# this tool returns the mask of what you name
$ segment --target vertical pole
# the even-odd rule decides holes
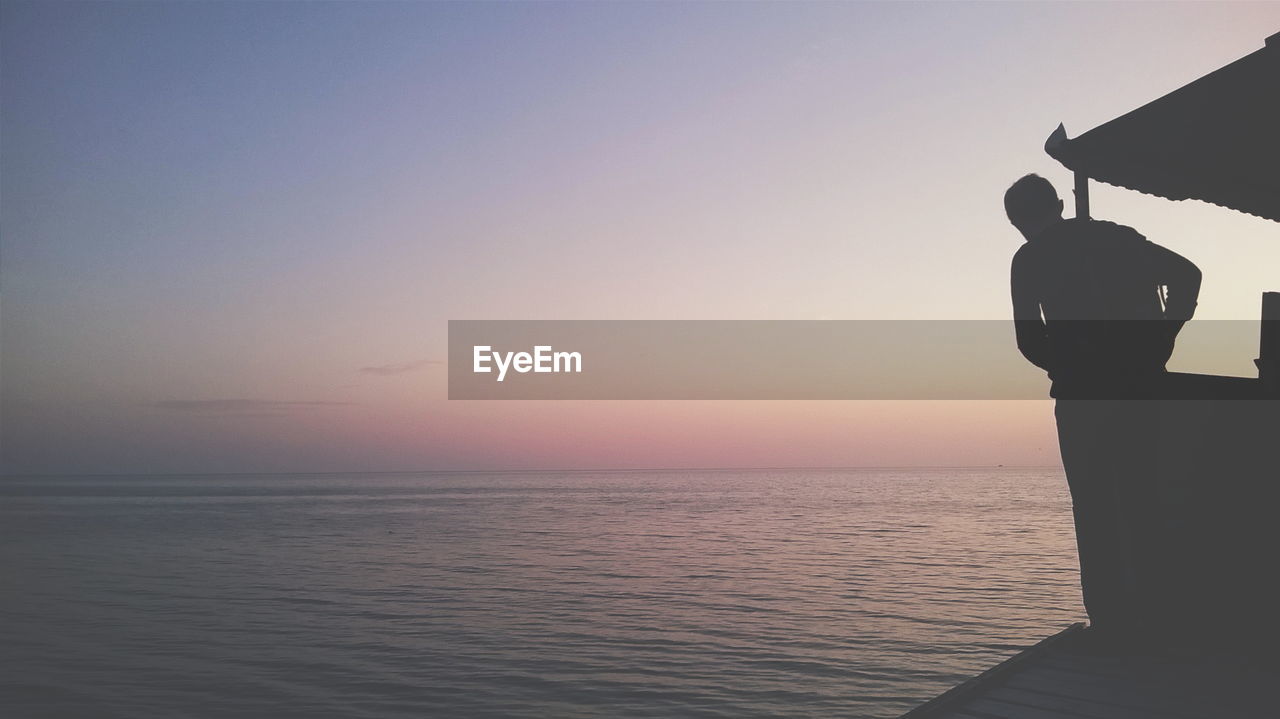
[[[1264,292],[1262,302],[1262,314],[1259,357],[1256,361],[1264,391],[1267,396],[1280,396],[1280,292]]]
[[[1260,358],[1280,361],[1280,292],[1264,292],[1262,303],[1262,323],[1260,343]]]
[[[1075,218],[1079,219],[1090,219],[1090,212],[1088,178],[1084,173],[1077,171],[1074,175],[1075,186],[1074,190],[1076,206]]]

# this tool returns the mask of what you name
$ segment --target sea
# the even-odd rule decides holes
[[[975,468],[586,471],[553,472],[21,477],[0,479],[0,715],[7,717],[521,718],[632,717],[894,717],[1051,633],[1083,618],[1068,493],[1061,468]]]

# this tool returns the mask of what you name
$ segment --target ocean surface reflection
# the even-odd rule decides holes
[[[177,717],[892,717],[1035,640],[1081,618],[1067,488],[1060,469],[993,469],[901,469],[13,478],[0,480],[0,550],[6,577],[0,600],[5,633],[0,691],[10,716]]]

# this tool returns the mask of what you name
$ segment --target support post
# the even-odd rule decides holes
[[[1075,218],[1079,219],[1090,219],[1090,212],[1088,178],[1084,173],[1077,171],[1074,175],[1074,180],[1075,184],[1074,189],[1076,208]]]
[[[1259,370],[1259,376],[1265,395],[1271,397],[1280,397],[1280,292],[1263,292],[1259,356],[1255,363]]]

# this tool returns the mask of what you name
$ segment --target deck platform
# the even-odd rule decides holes
[[[1276,697],[1280,676],[1274,657],[1261,658],[1226,651],[1192,654],[1170,652],[1116,656],[1093,656],[1076,650],[1074,643],[1083,627],[1078,624],[1044,640],[904,715],[902,719],[1226,719],[1280,716],[1280,698]]]

